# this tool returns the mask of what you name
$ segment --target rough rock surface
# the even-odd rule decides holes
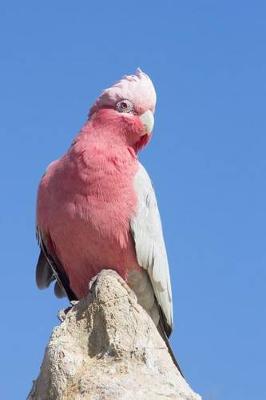
[[[173,363],[166,346],[150,318],[138,303],[134,294],[115,272],[106,270],[100,273],[92,286],[89,295],[84,299],[78,302],[64,317],[64,321],[54,329],[47,347],[39,376],[33,385],[27,400],[167,400],[173,399],[180,400],[201,400],[200,396],[194,393],[182,377]]]

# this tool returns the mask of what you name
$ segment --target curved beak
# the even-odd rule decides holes
[[[152,111],[149,110],[145,112],[139,117],[142,122],[144,126],[146,131],[145,134],[151,134],[154,124],[154,117]]]

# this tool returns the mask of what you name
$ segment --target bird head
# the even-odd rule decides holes
[[[89,117],[96,125],[104,127],[106,132],[111,130],[118,137],[127,145],[133,147],[136,152],[149,142],[154,123],[154,114],[156,102],[156,93],[152,82],[148,76],[138,68],[134,75],[125,76],[119,81],[109,88],[104,90],[90,110]]]

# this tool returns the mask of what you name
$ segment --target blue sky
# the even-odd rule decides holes
[[[64,153],[85,120],[89,107],[103,89],[126,73],[131,73],[139,66],[152,77],[157,90],[158,102],[153,140],[140,157],[152,177],[158,197],[170,262],[174,297],[175,329],[172,339],[172,345],[186,376],[194,389],[203,395],[205,400],[260,400],[266,397],[265,372],[266,223],[265,156],[265,131],[266,3],[262,1],[152,1],[74,2],[60,0],[43,2],[10,0],[0,2],[0,70],[1,140],[2,146],[0,176],[1,188],[0,207],[1,269],[1,355],[0,398],[14,400],[25,398],[38,371],[51,329],[57,324],[56,313],[68,303],[55,299],[51,291],[38,291],[35,286],[34,271],[38,252],[34,230],[36,188],[46,165]]]

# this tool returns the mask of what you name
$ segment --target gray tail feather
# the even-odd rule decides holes
[[[168,349],[170,355],[173,361],[173,362],[177,368],[183,378],[184,378],[183,372],[182,371],[174,354],[170,344],[169,341],[169,340],[165,332],[161,319],[160,320],[158,327],[158,330],[164,341]]]

